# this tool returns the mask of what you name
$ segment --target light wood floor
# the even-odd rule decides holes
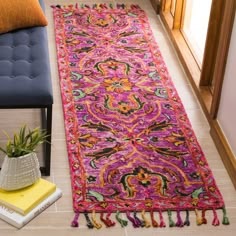
[[[180,65],[175,52],[168,39],[160,21],[148,0],[118,1],[99,1],[95,0],[91,1],[55,0],[45,0],[46,8],[46,14],[49,21],[48,31],[50,58],[55,103],[53,109],[52,160],[51,176],[45,178],[56,183],[63,191],[63,197],[20,230],[18,230],[4,222],[0,220],[0,235],[20,235],[25,236],[29,235],[40,236],[54,235],[61,236],[78,235],[87,236],[100,235],[104,236],[112,234],[114,236],[141,236],[164,235],[173,236],[183,235],[200,236],[214,234],[214,236],[227,235],[235,235],[236,225],[236,192],[223,165],[219,155],[209,134],[209,127],[206,119],[191,89],[191,87]],[[80,224],[81,228],[71,228],[70,223],[74,215],[72,205],[70,178],[66,147],[62,109],[58,79],[53,23],[52,12],[50,6],[52,4],[59,4],[76,3],[93,3],[98,2],[117,3],[137,3],[147,12],[152,29],[170,73],[181,98],[196,134],[199,142],[207,158],[216,180],[225,200],[228,215],[232,225],[215,227],[211,225],[212,217],[212,213],[207,211],[208,225],[197,226],[194,212],[190,213],[191,226],[183,228],[168,228],[161,229],[157,228],[141,229],[135,229],[130,226],[122,229],[118,224],[114,227],[109,229],[103,228],[99,230],[88,230],[85,225],[84,217],[81,217]],[[0,130],[5,130],[10,132],[16,129],[20,124],[25,123],[29,124],[33,127],[39,125],[39,112],[30,110],[18,111],[2,110],[0,113]],[[0,133],[0,145],[3,141],[4,137]],[[219,218],[221,219],[222,214],[219,210]],[[165,221],[167,222],[167,217],[165,214]]]

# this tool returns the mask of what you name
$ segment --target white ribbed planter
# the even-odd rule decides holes
[[[38,160],[36,153],[31,153],[17,158],[10,157],[12,158],[5,156],[1,169],[0,176],[0,188],[5,190],[8,191],[20,189],[31,185],[37,181],[41,176],[40,168]]]

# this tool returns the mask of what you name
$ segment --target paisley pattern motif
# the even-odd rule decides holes
[[[74,210],[82,212],[95,210],[99,212],[123,211],[160,210],[213,209],[223,207],[224,203],[203,153],[197,141],[183,106],[173,84],[161,54],[152,34],[145,12],[136,5],[128,7],[120,7],[113,9],[106,7],[101,8],[77,7],[72,6],[54,7],[54,14],[59,73],[64,114],[68,153],[70,163]]]

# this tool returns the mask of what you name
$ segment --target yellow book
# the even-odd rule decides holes
[[[6,206],[19,213],[23,215],[25,215],[29,212],[56,190],[56,186],[55,184],[44,179],[40,178],[37,182],[30,186],[19,190],[11,191],[7,191],[0,189],[0,204]]]

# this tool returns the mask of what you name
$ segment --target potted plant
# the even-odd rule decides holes
[[[37,127],[32,130],[25,125],[20,128],[19,133],[14,133],[12,140],[7,133],[5,133],[8,138],[5,148],[0,147],[0,151],[6,154],[5,155],[0,174],[0,188],[8,191],[20,189],[31,185],[37,181],[41,176],[40,168],[38,160],[36,153],[36,149],[38,145],[44,143],[48,135],[46,131],[41,130]]]

